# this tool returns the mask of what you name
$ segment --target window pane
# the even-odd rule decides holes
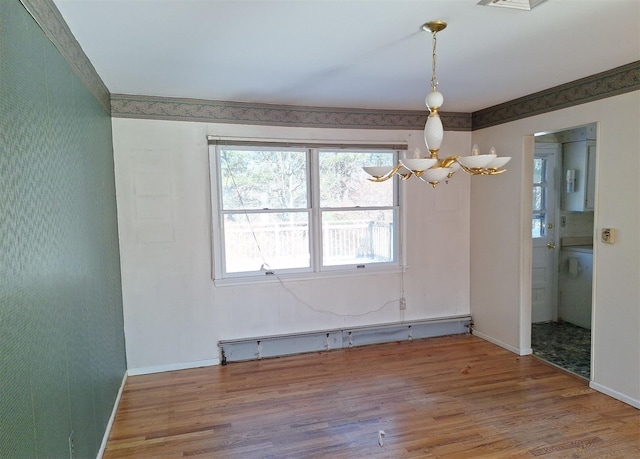
[[[545,182],[546,168],[546,159],[542,158],[534,158],[534,165],[533,184],[539,184]]]
[[[532,237],[536,238],[545,237],[545,215],[534,215],[532,221]]]
[[[221,148],[220,153],[220,166],[222,201],[223,209],[227,210],[240,209],[280,209],[307,208],[307,154],[306,150],[288,151],[280,151]]]
[[[379,211],[348,211],[322,212],[323,265],[328,266],[371,263],[390,262],[395,261],[394,227],[394,211],[390,209]]]
[[[341,207],[394,206],[394,180],[378,183],[367,180],[368,175],[361,167],[368,165],[395,165],[395,152],[374,152],[320,151],[319,156],[320,205],[325,208],[330,207]]]
[[[259,271],[264,263],[267,270],[306,268],[310,268],[309,227],[309,216],[307,212],[284,212],[280,213],[264,213],[254,214],[232,213],[224,214],[224,242],[226,273],[234,273]]]
[[[533,186],[533,210],[536,211],[545,210],[545,188],[542,186]]]

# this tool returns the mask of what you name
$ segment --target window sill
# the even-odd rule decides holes
[[[268,284],[284,282],[291,282],[321,280],[334,278],[355,277],[394,274],[399,274],[406,270],[406,267],[399,266],[387,267],[369,267],[362,269],[337,270],[337,269],[320,272],[277,274],[272,275],[256,276],[238,277],[219,279],[213,279],[214,286],[218,287],[222,287],[253,284]]]

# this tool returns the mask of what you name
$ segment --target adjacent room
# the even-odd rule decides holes
[[[0,5],[0,354],[1,358],[0,449],[1,458],[249,457],[634,457],[640,455],[640,7],[638,0],[352,0],[4,0]],[[563,333],[582,333],[573,345]]]

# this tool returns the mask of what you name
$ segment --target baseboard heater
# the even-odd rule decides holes
[[[323,351],[390,342],[468,333],[472,316],[466,315],[436,319],[384,324],[374,326],[358,327],[307,332],[219,341],[219,345],[221,356],[221,363],[261,359],[302,353]]]

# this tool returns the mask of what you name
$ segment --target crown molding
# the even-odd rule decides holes
[[[58,50],[87,88],[95,97],[106,112],[110,114],[110,94],[107,88],[72,33],[52,0],[20,0],[24,7],[34,19],[49,39]]]
[[[408,130],[423,129],[427,119],[427,113],[422,111],[355,109],[262,104],[222,101],[119,94],[111,94],[112,117],[219,123],[328,128],[377,129]],[[446,130],[471,131],[471,114],[440,112],[441,118]]]
[[[535,93],[501,104],[477,111],[472,113],[472,130],[480,129],[569,107],[638,90],[640,90],[640,60],[613,69]]]

